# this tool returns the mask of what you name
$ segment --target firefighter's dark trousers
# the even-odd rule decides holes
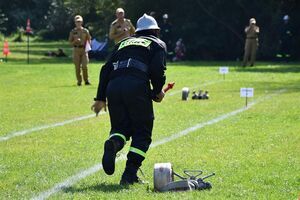
[[[146,153],[151,143],[151,138],[154,118],[149,81],[144,80],[130,75],[123,75],[110,81],[109,81],[106,92],[111,123],[110,139],[114,140],[119,142],[120,146],[118,150],[122,149],[125,143],[131,138],[131,143],[129,151],[127,155],[127,161],[126,166],[131,165],[138,169],[141,165],[143,160],[145,159]]]

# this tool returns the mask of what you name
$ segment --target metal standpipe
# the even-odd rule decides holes
[[[199,176],[203,174],[203,170],[184,170],[184,173],[187,177],[182,176],[177,173],[173,171],[173,168],[171,163],[156,163],[154,166],[154,187],[155,191],[161,192],[182,191],[202,190],[206,189],[210,189],[213,187],[212,186],[209,182],[205,182],[204,179],[206,179],[210,177],[215,175],[215,173],[210,174],[206,176],[198,178]],[[174,181],[174,176],[175,176],[182,180]]]

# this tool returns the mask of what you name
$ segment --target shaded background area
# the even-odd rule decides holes
[[[162,22],[162,14],[168,13],[170,22],[172,25],[172,40],[174,44],[178,38],[182,38],[186,46],[188,59],[221,60],[234,60],[241,59],[243,53],[244,39],[244,29],[251,17],[255,17],[260,28],[261,32],[259,36],[260,44],[258,51],[258,59],[267,60],[275,60],[279,49],[280,32],[283,24],[283,16],[287,14],[290,16],[290,29],[292,33],[291,52],[293,60],[299,60],[300,56],[300,1],[296,0],[266,0],[262,1],[256,0],[251,1],[245,0],[235,0],[231,1],[219,0],[212,1],[206,0],[167,0],[163,1],[159,0],[47,0],[10,0],[8,4],[5,0],[0,0],[0,32],[5,36],[16,34],[25,28],[27,18],[31,18],[31,24],[35,34],[41,40],[56,40],[67,39],[69,32],[73,27],[73,17],[77,14],[82,15],[86,25],[90,31],[93,37],[103,40],[107,36],[110,24],[115,18],[114,14],[116,7],[123,7],[126,13],[126,17],[132,20],[134,25],[137,19],[144,13],[155,12],[155,16],[160,25]]]

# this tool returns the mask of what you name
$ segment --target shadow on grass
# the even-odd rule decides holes
[[[194,60],[196,61],[188,61],[172,62],[168,62],[168,66],[178,66],[195,67],[219,67],[223,66],[234,67],[244,69],[246,69],[241,67],[241,65],[242,65],[240,61],[219,61],[221,60],[213,61],[198,61]],[[269,62],[259,62],[254,66],[266,66],[271,64],[274,65],[279,63]]]
[[[69,43],[65,41],[57,42],[36,42],[30,41],[29,47],[30,46],[31,48],[35,47],[33,48],[69,48],[70,46],[70,44]],[[11,49],[26,48],[27,48],[27,41],[23,41],[25,42],[9,42]]]
[[[241,72],[266,72],[277,73],[275,72],[282,73],[287,73],[291,72],[298,73],[300,72],[300,64],[296,62],[287,63],[271,62],[259,62],[253,67],[241,67],[241,63],[240,62],[230,61],[184,61],[180,62],[168,62],[168,67],[184,66],[185,67],[219,67],[223,66],[234,67],[236,71]]]
[[[84,82],[83,82],[81,86],[78,86],[76,82],[74,81],[75,83],[72,84],[72,83],[68,85],[60,85],[50,87],[52,88],[79,88],[79,89],[84,87],[85,88],[94,90],[97,89],[98,85],[98,83],[93,84],[89,85],[85,85]]]
[[[72,48],[68,42],[62,41],[60,42],[51,42],[47,43],[47,42],[43,43],[35,42],[30,43],[29,58],[29,62],[30,64],[55,63],[67,64],[68,63],[73,63],[72,58]],[[8,62],[14,64],[27,64],[27,45],[26,41],[21,43],[11,43],[10,48],[10,50],[12,54],[8,56]],[[68,57],[59,57],[61,58],[54,57],[50,57],[46,55],[49,51],[57,52],[59,48],[63,49],[63,50],[67,56]],[[99,62],[103,62],[103,60],[100,60],[90,59],[90,62],[94,63]],[[0,57],[4,60],[6,59],[5,58],[1,56]]]
[[[93,191],[98,191],[108,193],[114,192],[118,192],[125,189],[129,189],[129,186],[122,186],[118,184],[114,184],[100,183],[102,184],[93,185],[81,188],[69,187],[64,189],[63,191],[66,193],[79,193]]]
[[[278,66],[274,66],[256,67],[249,67],[243,68],[241,67],[236,69],[236,71],[240,72],[244,72],[267,73],[299,73],[300,71],[300,66],[296,64],[282,64]]]
[[[255,91],[266,92],[271,93],[284,89],[287,91],[284,93],[296,93],[300,92],[300,78],[299,80],[290,81],[286,82],[276,81],[269,80],[271,81],[256,81],[255,83],[251,81],[247,81],[243,82],[243,87],[254,87]],[[226,92],[239,92],[239,88],[238,88],[234,90],[226,90]],[[215,90],[214,92],[223,92],[221,91]]]
[[[209,67],[224,66],[237,67],[239,64],[237,62],[229,61],[182,61],[180,62],[168,62],[167,66],[171,66],[169,67],[176,66],[194,67]]]
[[[29,64],[40,64],[38,65],[45,64],[64,64],[69,64],[67,63],[73,64],[72,60],[73,59],[69,57],[59,58],[51,57],[33,58],[29,57]],[[27,64],[27,57],[19,58],[12,58],[8,57],[7,64],[18,65],[23,64]]]
[[[46,56],[48,55],[44,55],[50,52],[56,52],[59,50],[57,49],[30,49],[29,53],[31,57],[32,56],[36,55],[41,56]],[[12,52],[15,54],[22,54],[27,56],[27,49],[22,49],[24,50],[16,50]],[[72,55],[72,50],[66,49],[68,50],[64,49],[63,48],[64,53],[65,53],[70,56]]]
[[[29,64],[37,65],[38,64],[69,64],[73,65],[72,57],[65,57],[59,58],[55,57],[51,57],[43,56],[45,57],[37,58],[29,58]],[[27,57],[25,58],[8,58],[8,64],[27,64]],[[102,64],[105,62],[102,60],[90,59],[89,62],[89,64],[94,64],[94,63],[98,64]],[[4,59],[3,57],[2,59]]]
[[[79,88],[83,86],[79,86],[76,84],[72,84],[74,85],[71,84],[69,85],[64,85],[54,86],[50,88],[56,88],[54,89],[59,88]]]
[[[63,43],[31,43],[29,47],[30,55],[39,55],[43,56],[46,53],[50,51],[56,51],[59,49],[63,49],[64,52],[71,55],[72,51],[72,47],[70,45]],[[10,51],[14,54],[20,54],[27,55],[27,43],[20,43],[11,46]]]

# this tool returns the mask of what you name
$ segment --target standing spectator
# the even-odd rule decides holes
[[[258,45],[258,38],[259,28],[256,24],[256,22],[255,18],[251,18],[249,21],[249,27],[248,25],[245,29],[246,36],[245,49],[243,62],[243,66],[245,67],[250,58],[250,66],[253,66],[256,58],[256,53]]]
[[[87,43],[91,43],[91,37],[88,30],[82,26],[83,22],[83,18],[79,15],[76,15],[74,19],[75,24],[76,28],[72,29],[69,35],[69,41],[70,43],[73,47],[73,61],[75,65],[75,69],[77,81],[77,85],[81,87],[82,79],[81,74],[81,70],[82,68],[84,83],[85,81],[85,85],[90,85],[90,83],[88,79],[88,70],[87,65],[89,61],[88,54],[85,50],[86,45]]]
[[[292,34],[289,21],[290,21],[290,17],[287,15],[286,14],[283,18],[283,24],[280,28],[280,32],[279,49],[279,54],[277,54],[277,57],[282,58],[282,60],[288,61],[291,56],[292,38]]]
[[[161,29],[160,34],[161,40],[162,40],[166,43],[167,47],[167,48],[172,49],[172,25],[169,23],[168,18],[168,14],[164,14],[163,17],[163,22],[161,26],[160,25]]]
[[[125,18],[125,13],[123,8],[120,8],[116,9],[116,17],[117,19],[111,23],[109,34],[109,38],[112,40],[114,40],[115,44],[116,44],[123,39],[133,35],[135,32],[135,28],[132,24],[130,20]]]
[[[174,50],[175,51],[175,55],[172,60],[173,61],[179,61],[183,60],[185,56],[186,50],[185,46],[182,40],[182,38],[179,38],[177,42],[176,41],[176,46]]]

